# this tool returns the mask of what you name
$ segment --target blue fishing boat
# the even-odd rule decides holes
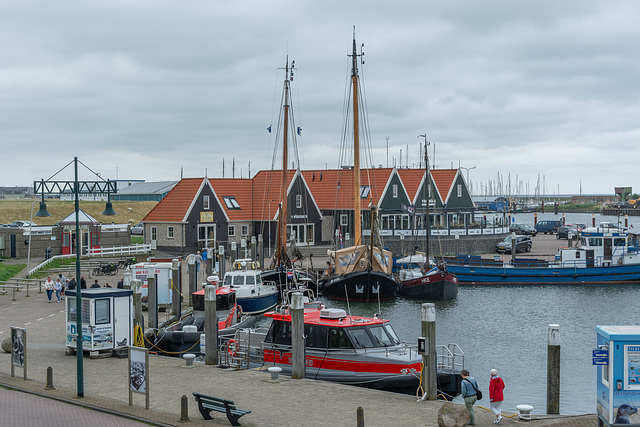
[[[578,246],[573,248],[560,248],[553,262],[537,259],[517,258],[515,262],[505,263],[491,259],[484,259],[478,256],[470,256],[447,260],[447,269],[457,276],[459,285],[488,285],[497,284],[508,285],[541,284],[559,285],[566,284],[624,284],[640,282],[640,259],[638,235],[631,232],[614,228],[600,227],[586,228],[580,235]]]

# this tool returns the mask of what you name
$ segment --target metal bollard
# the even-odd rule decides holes
[[[28,283],[25,285],[27,286],[27,290],[26,297],[30,297],[29,292],[29,288],[30,284]]]
[[[357,410],[357,427],[363,427],[365,426],[364,421],[364,411],[362,407],[358,407]]]
[[[14,286],[13,288],[13,297],[12,301],[16,301],[15,292],[16,292],[16,288]]]
[[[186,395],[181,396],[181,416],[179,422],[188,422],[190,421],[188,415],[188,399]]]
[[[47,370],[47,377],[45,390],[55,390],[55,388],[53,385],[53,372],[52,367],[48,367]]]
[[[270,382],[279,382],[279,374],[282,370],[282,368],[278,367],[270,367],[269,369],[268,367],[268,372],[270,372],[271,376]]]

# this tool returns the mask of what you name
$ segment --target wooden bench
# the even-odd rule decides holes
[[[198,393],[193,393],[198,405],[199,410],[205,420],[212,420],[210,413],[212,410],[217,412],[226,413],[228,419],[233,426],[240,426],[238,419],[244,415],[249,413],[252,411],[236,408],[236,407],[233,401],[209,396]]]

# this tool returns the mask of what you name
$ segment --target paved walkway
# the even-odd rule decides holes
[[[253,411],[241,418],[241,424],[249,426],[351,426],[356,425],[356,409],[361,406],[364,410],[365,426],[437,426],[437,414],[442,402],[416,401],[416,397],[310,380],[296,380],[284,379],[278,383],[268,382],[269,374],[261,371],[232,371],[196,363],[194,368],[185,368],[184,360],[150,355],[150,410],[144,410],[144,395],[134,394],[134,406],[128,406],[128,372],[127,359],[110,358],[102,359],[84,358],[83,369],[85,398],[77,398],[76,356],[65,356],[65,304],[46,303],[46,294],[34,294],[28,299],[21,293],[13,303],[9,294],[0,296],[0,341],[7,337],[11,326],[25,327],[27,331],[27,347],[28,381],[23,381],[21,369],[16,370],[18,377],[10,378],[10,354],[0,352],[0,384],[51,397],[103,409],[160,425],[179,425],[181,396],[186,395],[189,400],[190,426],[230,425],[225,416],[217,413],[213,422],[202,419],[191,393],[198,392],[235,401],[238,407]],[[596,426],[595,415],[538,420],[528,424],[539,426],[561,425],[572,426]],[[2,409],[3,416],[20,418],[31,404],[19,397],[14,397],[16,404]],[[489,411],[478,408],[476,412],[476,425],[490,426],[495,418]],[[49,366],[53,367],[55,391],[45,391],[46,371]],[[518,423],[517,417],[505,418],[504,424]],[[57,410],[65,411],[68,407],[56,402]],[[0,419],[0,425],[15,425],[5,423]],[[40,415],[46,417],[49,412],[45,411]]]

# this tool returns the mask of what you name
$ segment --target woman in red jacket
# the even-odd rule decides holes
[[[491,378],[489,387],[490,397],[490,409],[496,416],[495,424],[500,424],[501,420],[502,422],[501,407],[502,401],[504,400],[503,395],[503,390],[505,386],[503,379],[499,377],[496,369],[492,369],[490,372]]]

